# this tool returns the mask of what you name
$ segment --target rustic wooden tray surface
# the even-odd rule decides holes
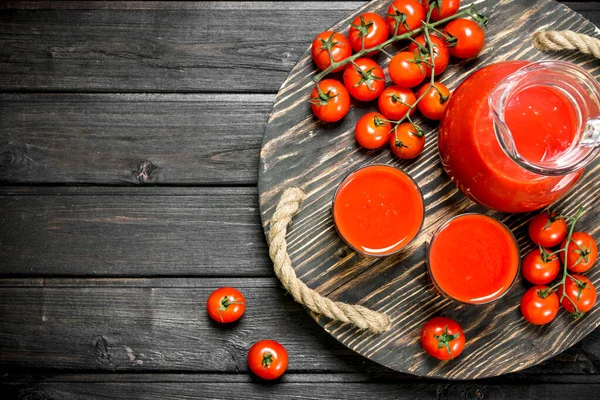
[[[265,131],[261,152],[259,174],[260,210],[265,231],[281,192],[288,187],[302,187],[308,195],[288,232],[288,250],[298,276],[311,287],[335,300],[359,304],[387,313],[393,320],[393,328],[384,334],[374,335],[317,315],[312,315],[323,328],[345,345],[366,357],[392,369],[417,375],[454,379],[481,378],[517,371],[538,363],[568,348],[600,325],[600,310],[598,306],[578,321],[574,321],[563,311],[551,325],[539,327],[526,323],[519,312],[520,298],[529,285],[520,277],[508,295],[492,305],[480,306],[462,305],[434,294],[428,284],[425,263],[425,244],[443,221],[463,212],[481,212],[499,219],[510,227],[517,237],[522,256],[533,248],[527,237],[526,225],[532,214],[504,214],[484,209],[463,196],[448,179],[439,162],[435,126],[424,121],[428,143],[423,153],[416,161],[399,161],[388,150],[366,151],[355,143],[353,129],[358,118],[366,112],[375,109],[377,105],[354,102],[348,115],[337,124],[322,123],[313,117],[307,102],[316,70],[308,49],[293,69],[279,91]],[[334,190],[344,176],[357,167],[378,162],[399,167],[413,177],[424,194],[426,213],[422,230],[413,243],[400,254],[382,259],[358,256],[340,239],[333,226],[330,209]],[[477,59],[452,64],[440,79],[453,90],[467,75],[481,66],[502,60],[517,59],[535,60],[560,59],[575,62],[599,78],[600,61],[575,52],[541,53],[533,48],[529,39],[531,34],[539,29],[570,30],[594,35],[596,27],[580,15],[552,0],[527,0],[505,1],[476,1],[479,11],[490,18],[485,47]],[[423,322],[436,315],[444,315],[459,321],[465,330],[467,344],[460,358],[448,362],[439,362],[424,354],[419,343],[419,333]],[[582,204],[587,210],[577,227],[597,236],[600,217],[597,210],[600,160],[596,160],[586,171],[578,184],[558,205],[571,214]],[[346,33],[350,22],[355,16],[368,10],[383,14],[390,0],[375,0],[357,10],[332,27]],[[600,267],[596,266],[587,276],[600,288]]]

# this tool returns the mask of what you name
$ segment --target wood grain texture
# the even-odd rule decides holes
[[[255,188],[118,188],[60,187],[54,188],[0,187],[0,275],[40,276],[63,275],[89,276],[274,276],[261,230]]]
[[[600,385],[597,381],[574,384],[561,384],[555,383],[520,385],[512,385],[473,383],[405,383],[401,384],[369,382],[323,382],[320,375],[312,376],[316,380],[300,382],[289,381],[290,375],[285,375],[281,382],[274,384],[259,382],[237,381],[231,378],[221,382],[222,376],[210,376],[197,382],[160,381],[161,377],[149,382],[106,381],[98,382],[91,381],[62,382],[6,383],[2,385],[7,400],[67,400],[126,399],[161,400],[166,398],[176,400],[204,399],[243,400],[262,400],[266,398],[285,399],[310,399],[347,400],[350,392],[353,399],[361,399],[374,398],[383,400],[392,399],[416,400],[427,399],[462,400],[478,400],[483,399],[506,400],[533,398],[541,399],[563,397],[572,397],[583,400],[596,400]]]
[[[7,372],[47,369],[60,370],[119,371],[139,372],[148,371],[177,371],[247,373],[247,353],[252,344],[261,339],[275,339],[284,345],[291,356],[289,370],[293,372],[334,370],[360,372],[365,366],[373,368],[373,363],[339,345],[316,325],[290,296],[285,296],[275,277],[239,279],[212,278],[126,279],[0,279],[0,370]],[[248,306],[244,316],[238,323],[223,327],[212,321],[205,310],[206,300],[211,292],[221,286],[234,286],[244,294]]]
[[[425,122],[428,143],[423,154],[414,162],[398,161],[387,151],[366,151],[355,144],[353,129],[358,116],[375,106],[355,104],[343,121],[335,124],[324,124],[313,119],[307,100],[315,71],[309,55],[305,53],[288,77],[280,90],[269,119],[262,147],[259,174],[260,205],[265,230],[279,196],[285,187],[296,186],[305,189],[308,195],[288,235],[288,249],[297,273],[308,285],[335,300],[360,304],[386,313],[395,321],[392,331],[377,336],[313,315],[324,328],[348,347],[377,362],[396,370],[426,376],[455,379],[482,378],[520,370],[546,359],[575,343],[600,324],[600,311],[596,308],[580,321],[575,322],[563,314],[550,326],[536,327],[526,324],[517,308],[526,286],[520,279],[507,296],[495,304],[477,307],[460,305],[429,292],[424,262],[425,243],[442,222],[452,216],[469,211],[483,212],[505,222],[516,234],[523,255],[532,248],[526,237],[526,224],[531,214],[509,215],[492,212],[477,206],[460,194],[444,173],[438,159],[434,126]],[[423,228],[417,239],[400,254],[382,259],[358,257],[336,234],[330,215],[330,205],[335,187],[348,172],[362,165],[376,162],[385,163],[401,168],[415,179],[425,196],[426,214]],[[593,35],[596,28],[581,16],[550,0],[521,0],[517,1],[478,1],[480,10],[490,17],[486,46],[477,59],[464,61],[449,68],[440,79],[452,89],[477,67],[505,59],[562,59],[576,62],[596,76],[600,76],[600,61],[575,53],[543,54],[532,48],[528,37],[537,29],[569,29]],[[423,354],[418,341],[420,327],[426,319],[441,314],[458,319],[466,329],[467,345],[462,356],[453,362],[437,362]],[[600,160],[591,165],[578,186],[558,204],[570,213],[582,204],[589,210],[577,227],[599,236],[597,201],[600,188]],[[333,29],[345,31],[352,17],[366,9],[382,12],[389,2],[376,0],[340,21]],[[596,284],[600,283],[600,271],[596,269],[588,275]]]
[[[129,10],[124,2],[115,10],[108,4],[92,9],[88,7],[54,10],[51,2],[40,4],[43,9],[0,9],[0,90],[102,91],[153,92],[194,92],[198,91],[239,92],[273,92],[277,90],[311,38],[349,11],[316,3],[317,12],[310,7],[298,7],[292,14],[283,7],[268,5],[248,7],[243,3],[231,3],[224,7],[215,2],[199,2],[192,7],[138,7],[134,2]]]
[[[57,278],[23,279],[0,279],[0,376],[0,380],[40,380],[20,374],[41,374],[71,371],[143,373],[141,372],[247,373],[246,354],[250,346],[259,339],[271,338],[283,343],[290,355],[289,373],[361,373],[361,381],[415,381],[416,377],[392,371],[374,363],[339,344],[307,317],[302,307],[283,293],[278,282],[274,278],[232,278],[74,279]],[[531,370],[507,376],[503,381],[517,383],[549,383],[545,376],[560,381],[564,375],[581,374],[597,379],[600,372],[600,329],[573,348]],[[245,316],[236,324],[224,328],[210,320],[204,309],[206,297],[219,286],[235,286],[244,294],[248,305]],[[356,383],[357,376],[342,378]],[[240,379],[252,379],[250,374]]]
[[[268,114],[274,100],[273,95],[171,94],[0,94],[0,184],[50,184],[54,183],[119,185],[142,184],[196,185],[201,184],[256,184],[259,148]]]
[[[126,92],[276,92],[291,69],[315,35],[361,5],[364,1],[303,2],[294,5],[287,2],[159,2],[13,2],[0,2],[0,90]],[[600,23],[600,13],[586,2],[574,2],[569,5],[577,10],[586,11],[593,22]]]

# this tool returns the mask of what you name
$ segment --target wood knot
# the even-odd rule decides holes
[[[137,168],[134,172],[134,176],[137,181],[141,183],[145,183],[152,180],[156,175],[159,170],[157,166],[152,163],[148,161],[144,161],[139,164]]]
[[[27,388],[18,392],[18,394],[13,398],[20,400],[50,400],[50,398],[45,395],[45,394],[34,388]]]
[[[341,247],[343,248],[339,248],[335,253],[336,256],[340,258],[344,258],[348,255],[348,251],[347,247]]]
[[[113,369],[115,368],[115,364],[112,358],[111,351],[111,347],[106,337],[101,335],[95,337],[93,344],[95,351],[95,357],[96,363],[106,368]]]
[[[24,154],[22,150],[10,145],[5,148],[0,150],[0,171],[9,170],[13,169],[22,163],[24,158]]]
[[[444,389],[442,395],[438,398],[459,398],[469,400],[482,400],[487,398],[487,395],[483,388],[477,385],[469,384],[462,384],[458,385],[454,385],[448,386]]]

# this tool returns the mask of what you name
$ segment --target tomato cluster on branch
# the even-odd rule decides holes
[[[579,318],[585,313],[591,310],[596,303],[597,295],[595,287],[589,279],[581,274],[590,270],[596,261],[598,252],[597,245],[593,237],[584,232],[574,232],[574,226],[584,210],[580,209],[574,217],[563,216],[549,211],[544,212],[534,217],[530,222],[528,231],[531,239],[539,248],[532,251],[524,257],[522,264],[522,271],[525,279],[536,286],[527,290],[521,301],[521,311],[525,319],[531,323],[538,325],[547,324],[556,318],[560,305],[575,318]],[[559,281],[551,286],[546,286],[556,279],[559,274],[561,261],[563,265],[563,273]],[[550,248],[557,248],[554,252]]]
[[[413,158],[419,155],[424,147],[425,139],[423,131],[411,118],[417,109],[428,119],[439,120],[451,95],[450,89],[434,79],[446,70],[452,56],[459,58],[470,58],[478,54],[484,46],[485,35],[483,29],[487,23],[487,18],[479,14],[473,5],[459,12],[460,0],[393,0],[384,16],[371,12],[360,14],[351,22],[347,37],[340,32],[328,31],[320,33],[312,43],[311,54],[316,65],[322,71],[314,77],[315,86],[311,93],[310,104],[315,116],[325,122],[335,122],[344,118],[350,109],[351,97],[359,101],[378,101],[379,113],[368,113],[359,120],[355,129],[356,141],[365,148],[374,149],[389,143],[394,154],[401,158]],[[393,86],[385,88],[385,70],[372,57],[382,53],[391,58],[387,70]],[[386,49],[388,45],[401,40],[409,41],[408,48],[392,56]],[[324,79],[328,74],[343,71],[343,84],[338,80],[330,78]],[[422,84],[415,95],[414,88]]]

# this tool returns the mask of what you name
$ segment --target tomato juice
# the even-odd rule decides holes
[[[428,247],[427,263],[430,277],[433,283],[438,290],[449,297],[461,302],[471,304],[483,304],[497,299],[507,292],[516,278],[520,263],[518,245],[510,230],[501,223],[490,217],[479,214],[463,214],[451,219],[442,225],[434,235]]]
[[[505,121],[513,136],[517,150],[522,157],[532,162],[547,161],[554,159],[570,147],[575,136],[577,127],[577,123],[575,111],[563,94],[548,86],[532,86],[514,94],[508,102],[504,115]]]
[[[439,131],[438,142],[441,160],[445,170],[461,191],[475,201],[487,207],[504,212],[525,212],[542,208],[559,199],[576,183],[583,170],[563,174],[534,172],[515,160],[501,145],[495,128],[503,124],[495,120],[490,103],[495,90],[502,81],[529,64],[523,61],[506,61],[484,67],[475,72],[459,85],[450,99],[442,117]],[[558,159],[570,148],[580,127],[577,111],[566,95],[549,84],[514,84],[509,95],[502,95],[499,119],[503,118],[505,136],[511,139],[518,154],[525,161],[536,165],[561,164]],[[530,80],[537,79],[536,71],[532,70]]]
[[[410,177],[398,169],[385,165],[371,165],[354,171],[344,179],[338,188],[334,197],[333,208],[333,215],[335,226],[343,240],[358,252],[366,255],[385,256],[397,252],[411,242],[420,230],[423,221],[424,209],[422,196],[418,187]]]

